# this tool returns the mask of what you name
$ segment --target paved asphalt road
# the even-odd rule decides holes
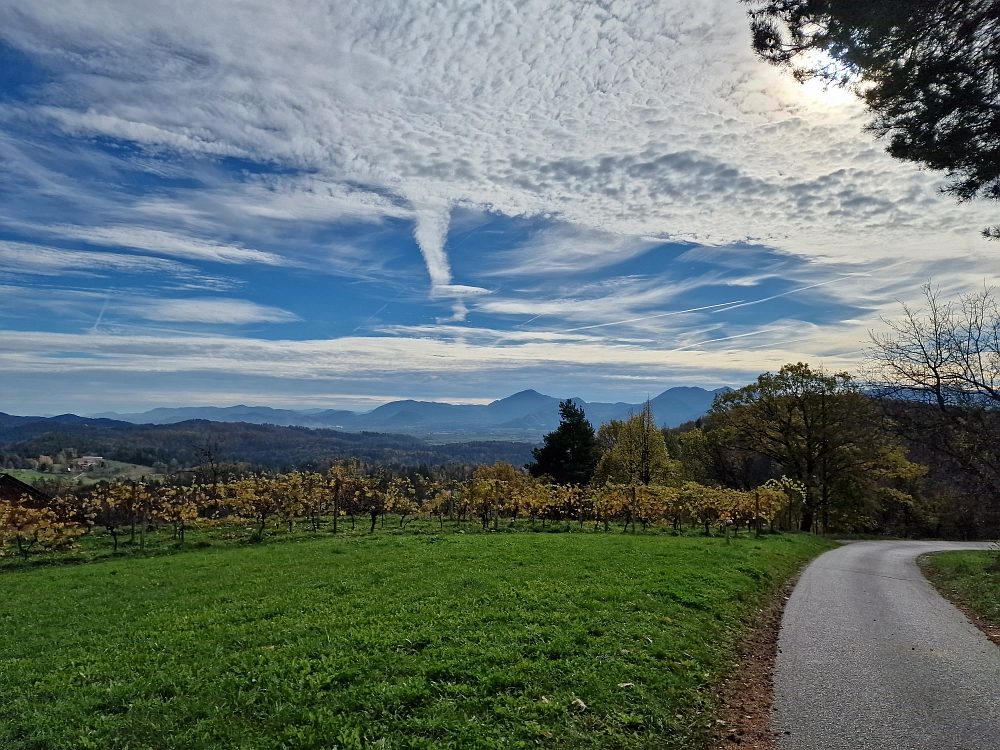
[[[923,577],[916,564],[917,556],[934,551],[983,548],[993,545],[938,542],[879,542],[855,542],[819,556],[804,572],[788,602],[784,614],[775,673],[775,731],[780,732],[779,747],[784,750],[1000,750],[1000,651],[963,614],[940,596]]]

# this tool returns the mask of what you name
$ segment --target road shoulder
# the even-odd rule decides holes
[[[738,662],[730,675],[722,684],[719,691],[720,717],[711,745],[711,750],[731,750],[737,747],[750,750],[776,750],[777,746],[771,725],[774,698],[773,683],[774,666],[778,651],[778,640],[785,606],[801,574],[801,570],[780,587],[761,611],[756,624],[742,641]]]
[[[933,555],[929,554],[918,557],[918,565],[921,571],[939,593],[957,608],[992,642],[1000,648],[1000,618],[989,616],[978,609],[962,592],[955,579],[930,563]],[[1000,571],[996,571],[998,582],[997,588],[1000,589]]]

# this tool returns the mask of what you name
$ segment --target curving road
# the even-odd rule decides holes
[[[991,548],[994,544],[880,541],[851,543],[822,555],[807,567],[789,600],[784,613],[775,672],[775,729],[781,750],[998,750],[1000,746],[1000,650],[928,584],[916,565],[917,556],[938,550]]]

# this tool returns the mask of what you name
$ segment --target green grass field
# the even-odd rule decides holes
[[[629,748],[700,747],[714,722],[713,684],[731,668],[736,640],[763,600],[785,578],[832,543],[802,534],[739,539],[729,544],[715,538],[593,533],[481,534],[448,533],[314,538],[283,543],[216,547],[166,556],[115,558],[83,565],[33,567],[0,573],[0,746],[6,750],[64,748],[520,748],[532,747]]]
[[[32,469],[4,469],[0,471],[11,475],[23,482],[31,484],[38,482],[58,482],[68,486],[88,485],[116,479],[162,479],[164,475],[156,474],[152,467],[116,461],[104,460],[102,465],[85,471],[77,470],[67,471],[65,466],[57,465],[55,470],[44,472]]]
[[[971,609],[989,622],[1000,625],[1000,558],[996,552],[978,551],[957,551],[937,554],[929,556],[925,569],[931,581],[952,599]]]

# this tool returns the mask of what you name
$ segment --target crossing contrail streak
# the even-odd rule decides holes
[[[591,325],[574,328],[561,331],[561,333],[567,333],[609,326],[620,325],[624,324],[677,315],[716,308],[725,307],[736,306],[744,300],[739,301],[723,303],[675,311],[671,311],[663,313],[624,320]]]
[[[727,309],[731,309],[748,306],[768,301],[793,294],[799,292],[823,286],[841,281],[848,277],[858,275],[868,275],[866,274],[843,274],[837,278],[790,290],[763,298],[746,302],[742,301],[738,303],[734,303]],[[718,310],[714,312],[722,312],[722,310]]]
[[[682,351],[705,344],[753,336],[775,331],[785,330],[785,326],[778,328],[773,328],[763,329],[756,331],[697,342],[693,343],[677,348],[671,350],[667,353]]]
[[[706,310],[712,310],[713,314],[751,305],[757,304],[840,281],[849,276],[854,276],[859,274],[845,274],[837,278],[797,288],[766,297],[751,301],[741,300],[669,312],[623,320],[579,327],[565,330],[559,333],[567,333],[638,322],[665,317]],[[531,320],[518,325],[524,325]]]

